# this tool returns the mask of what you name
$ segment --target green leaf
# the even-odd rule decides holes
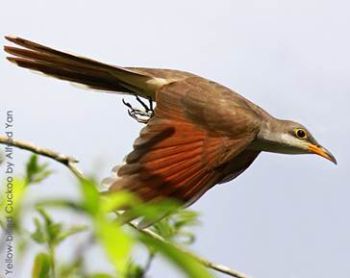
[[[44,227],[48,243],[51,244],[57,245],[59,242],[59,236],[61,233],[63,228],[61,223],[56,223],[52,220],[50,215],[42,208],[37,208],[37,210],[43,219],[44,220],[44,224],[43,227]]]
[[[127,192],[120,191],[120,192],[113,193],[109,193],[101,196],[101,211],[106,213],[118,210],[119,209],[124,209],[122,208],[138,205],[139,201],[135,196]]]
[[[185,226],[194,226],[199,224],[198,218],[198,214],[197,212],[186,209],[182,209],[184,210],[180,210],[177,214],[175,214],[173,218],[174,220],[174,224],[175,228],[179,229]]]
[[[82,198],[83,206],[86,212],[92,215],[96,215],[97,211],[98,213],[99,207],[100,195],[97,189],[97,182],[92,179],[87,180],[85,179],[80,181],[80,186],[82,193]]]
[[[195,236],[188,228],[195,225],[199,224],[198,218],[197,220],[198,215],[196,212],[186,209],[180,209],[175,213],[169,216],[154,224],[152,228],[158,234],[167,240],[177,242],[183,244],[192,244],[195,240]]]
[[[136,263],[132,260],[129,260],[126,272],[126,277],[131,278],[140,278],[144,277],[145,271],[140,265]]]
[[[152,228],[156,233],[162,237],[167,240],[171,240],[174,236],[176,233],[176,231],[174,227],[169,222],[167,217],[166,219],[162,219],[162,220],[154,224]]]
[[[142,203],[138,204],[135,206],[130,208],[125,215],[125,216],[129,215],[130,216],[143,217],[143,222],[147,222],[152,223],[157,222],[168,214],[169,214],[173,213],[179,209],[180,205],[176,202],[172,200],[165,200],[158,203]]]
[[[51,264],[50,263],[50,257],[48,254],[44,253],[39,253],[35,258],[32,270],[32,278],[45,278],[50,277]]]
[[[124,233],[119,225],[108,220],[105,215],[100,215],[102,216],[96,218],[95,226],[97,230],[97,235],[107,255],[111,261],[117,271],[120,275],[124,275],[126,272],[128,262],[131,250],[134,242],[131,237]]]
[[[207,269],[198,262],[191,256],[179,250],[173,246],[165,242],[163,242],[142,234],[141,233],[139,238],[141,242],[142,242],[147,246],[151,246],[160,253],[181,270],[189,277],[198,278],[196,277],[207,278],[213,277],[207,270]]]
[[[74,226],[67,230],[66,231],[62,231],[57,238],[57,243],[60,243],[69,237],[76,234],[86,231],[88,228],[89,227],[85,225],[82,225],[78,226]]]
[[[42,181],[52,174],[52,171],[48,169],[48,163],[39,164],[37,155],[33,154],[29,159],[26,165],[26,180],[27,184],[31,184],[43,182]]]
[[[63,241],[70,236],[81,232],[87,230],[88,227],[84,225],[74,226],[66,230],[63,229],[63,225],[60,223],[55,223],[48,214],[42,207],[38,207],[37,210],[43,219],[43,223],[42,224],[38,218],[34,218],[35,231],[31,234],[31,238],[38,243],[43,243],[48,242],[46,243],[57,245]]]
[[[40,244],[46,242],[46,238],[44,230],[40,221],[36,216],[34,219],[35,231],[31,234],[31,238],[36,242]]]
[[[46,200],[41,200],[37,202],[36,206],[37,208],[44,207],[51,207],[60,208],[71,209],[78,212],[85,212],[85,207],[82,206],[82,204],[77,202],[68,200],[60,199],[48,199]]]
[[[31,176],[38,172],[38,156],[34,154],[33,155],[32,154],[27,162],[26,167],[26,172],[28,180],[30,180]]]
[[[20,229],[20,222],[23,200],[25,195],[26,189],[26,184],[24,180],[19,178],[14,177],[11,182],[6,181],[4,186],[1,188],[3,192],[0,192],[0,218],[6,226],[6,216],[11,214],[13,221],[13,228],[17,230]],[[8,187],[10,188],[8,193],[6,192]]]
[[[75,257],[74,259],[67,264],[64,264],[60,266],[57,277],[64,278],[75,278],[82,277],[82,273],[84,273],[84,269],[82,269],[82,258],[80,257]]]
[[[5,210],[11,209],[11,213],[15,214],[17,209],[19,208],[22,203],[22,199],[24,196],[26,185],[25,181],[22,179],[14,177],[10,184],[9,184],[12,190],[11,191],[9,196],[11,196],[11,206],[6,207],[8,204],[7,200],[3,197],[7,195],[7,193],[5,192],[1,192],[0,197],[1,195],[0,208],[2,213]],[[5,191],[7,187],[5,183],[5,186],[3,186],[2,190]]]

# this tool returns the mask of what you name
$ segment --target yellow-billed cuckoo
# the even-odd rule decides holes
[[[124,93],[151,99],[157,103],[154,113],[134,143],[134,149],[126,158],[124,165],[116,169],[113,177],[109,179],[109,190],[113,192],[124,189],[134,192],[145,201],[155,201],[167,198],[173,198],[185,205],[193,203],[214,185],[232,180],[248,168],[261,151],[291,154],[316,154],[336,163],[334,156],[319,144],[304,126],[296,122],[274,118],[261,108],[237,93],[219,84],[196,75],[178,70],[129,67],[119,67],[72,55],[17,37],[5,37],[10,41],[22,47],[5,46],[5,51],[13,56],[6,58],[21,67],[39,71],[57,78],[86,85],[91,88],[106,91]]]

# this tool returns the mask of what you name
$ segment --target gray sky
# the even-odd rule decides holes
[[[348,13],[350,6],[347,1],[279,1],[275,0],[257,1],[116,1],[43,1],[3,1],[0,22],[0,35],[15,34],[61,49],[118,65],[174,68],[193,72],[214,80],[236,90],[261,106],[275,116],[300,121],[309,128],[317,139],[334,153],[340,165],[336,166],[316,156],[286,156],[274,154],[262,154],[247,172],[232,182],[218,186],[211,190],[191,208],[201,212],[202,226],[197,229],[198,239],[193,249],[205,257],[229,265],[253,276],[267,278],[350,277],[350,227],[348,213],[350,206],[349,165],[350,161],[349,140],[350,43],[349,36],[350,19]],[[99,173],[103,178],[129,152],[141,126],[128,117],[120,96],[81,90],[66,83],[42,77],[17,68],[6,62],[2,51],[0,58],[0,87],[1,95],[0,118],[0,132],[3,132],[4,113],[9,109],[15,110],[15,136],[79,157],[83,170]],[[58,174],[50,179],[45,189],[36,188],[31,195],[67,196],[76,195],[70,174],[62,167],[52,164]],[[153,277],[179,277],[162,262],[157,262],[150,271]],[[16,151],[19,173],[27,153]],[[99,269],[100,264],[92,265],[92,269]]]

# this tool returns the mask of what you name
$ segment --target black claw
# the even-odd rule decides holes
[[[149,107],[151,112],[152,110],[152,115],[154,111],[153,106],[153,102],[151,97],[148,98],[149,102]]]
[[[129,108],[133,110],[133,109],[132,105],[128,102],[127,103],[123,97],[122,102],[123,104]]]
[[[150,109],[143,101],[139,96],[136,96],[136,100],[140,103],[145,110],[146,112],[150,111]]]
[[[139,96],[136,96],[136,100],[140,103],[143,109],[134,108],[132,105],[123,98],[122,101],[123,104],[128,107],[128,112],[129,116],[136,120],[138,122],[142,123],[147,124],[149,120],[153,115],[154,111],[153,110],[153,103],[151,98],[148,98],[149,103],[148,107]]]

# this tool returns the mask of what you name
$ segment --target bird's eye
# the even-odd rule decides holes
[[[307,137],[306,131],[303,129],[298,128],[296,129],[295,130],[295,134],[298,138],[302,139],[306,139]]]

